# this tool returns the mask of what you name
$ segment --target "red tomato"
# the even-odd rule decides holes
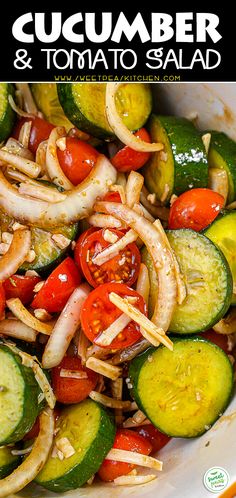
[[[151,424],[141,426],[135,429],[136,432],[150,442],[152,446],[152,452],[155,453],[165,446],[170,440],[171,438],[161,432]]]
[[[0,320],[3,317],[6,303],[5,292],[4,288],[1,282],[0,284]]]
[[[52,384],[54,393],[58,401],[64,404],[78,403],[83,400],[87,398],[89,394],[95,387],[97,383],[98,379],[98,374],[82,365],[81,360],[77,357],[73,357],[65,356],[60,364],[52,369]],[[60,376],[61,369],[72,371],[76,373],[84,373],[88,377],[79,379],[75,378],[68,378]]]
[[[108,192],[107,192],[103,199],[104,201],[115,202],[121,203],[121,198],[119,193],[117,192],[110,191]]]
[[[218,193],[206,188],[197,188],[185,192],[179,196],[173,204],[170,210],[169,221],[169,228],[172,229],[188,228],[196,231],[200,231],[212,223],[219,213],[224,204],[224,198]]]
[[[72,258],[68,257],[56,267],[46,280],[43,286],[36,295],[31,305],[32,309],[42,308],[46,310],[50,313],[59,312],[63,309],[67,301],[74,290],[81,282],[81,276]]]
[[[75,186],[82,182],[88,175],[92,169],[97,159],[99,154],[96,149],[89,144],[75,137],[66,137],[66,149],[62,150],[58,149],[57,153],[61,168],[67,177]]]
[[[150,157],[150,152],[142,152],[136,151],[129,147],[125,146],[115,154],[115,155],[111,160],[112,163],[118,171],[123,172],[128,172],[132,170],[137,170],[143,166],[147,162]],[[144,128],[139,129],[134,135],[144,141],[150,143],[151,141],[150,137],[148,133]]]
[[[95,343],[102,331],[103,331],[117,319],[122,313],[109,299],[109,295],[112,291],[123,297],[132,296],[138,298],[134,305],[137,308],[147,316],[147,309],[143,297],[135,291],[124,284],[116,283],[107,283],[99,286],[91,292],[85,301],[80,315],[82,328],[85,334],[91,342]],[[121,349],[131,345],[141,338],[140,327],[133,320],[118,335],[108,347],[112,349]]]
[[[95,287],[101,284],[111,282],[116,282],[125,283],[130,286],[137,280],[141,261],[141,258],[139,250],[135,243],[128,244],[124,250],[120,251],[118,255],[110,259],[106,262],[99,266],[93,263],[92,258],[104,249],[112,244],[104,239],[107,229],[101,229],[87,235],[80,243],[78,250],[75,254],[75,258],[77,262],[77,253],[79,256],[79,264],[81,265],[82,271],[89,284]],[[109,231],[116,235],[119,239],[123,237],[124,234],[120,231],[115,229],[109,229]]]
[[[33,298],[34,294],[33,290],[36,284],[41,281],[41,277],[37,276],[29,276],[13,275],[6,280],[3,284],[5,291],[6,299],[15,298],[19,298],[23,304],[27,304],[31,302]]]
[[[114,443],[113,448],[140,453],[145,455],[149,455],[152,450],[152,445],[148,440],[131,430],[125,429],[119,429],[116,434]],[[134,470],[135,465],[116,461],[105,459],[100,468],[98,472],[99,477],[104,481],[112,481],[116,478],[120,476],[128,474],[133,468]]]
[[[80,261],[80,250],[83,242],[86,238],[89,235],[100,229],[95,227],[91,227],[83,232],[84,233],[81,233],[76,243],[76,245],[74,251],[74,258],[77,265],[80,271],[81,273],[82,271]]]
[[[226,353],[230,353],[229,348],[228,340],[228,336],[217,333],[212,329],[209,330],[204,332],[200,334],[202,337],[212,342],[218,346]]]
[[[13,132],[13,136],[18,139],[21,127],[27,121],[32,121],[30,137],[29,144],[29,150],[35,154],[39,144],[43,141],[48,139],[51,132],[55,126],[47,121],[38,117],[33,118],[21,118],[18,122]]]

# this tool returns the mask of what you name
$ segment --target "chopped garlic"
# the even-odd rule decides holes
[[[70,245],[71,241],[70,239],[66,237],[62,234],[53,234],[51,238],[60,249],[64,249],[68,247]]]
[[[35,260],[36,256],[36,254],[34,250],[30,250],[27,255],[25,261],[29,263],[33,262]]]
[[[118,238],[118,236],[114,233],[112,232],[108,229],[106,229],[103,234],[103,236],[104,240],[112,244],[116,242],[117,242]]]
[[[65,151],[66,149],[66,137],[62,137],[58,139],[57,138],[56,144],[58,148],[62,151]]]
[[[35,293],[39,292],[43,286],[45,282],[46,281],[41,281],[39,282],[35,285],[35,286],[33,290]]]
[[[10,245],[12,241],[13,237],[13,234],[12,234],[8,232],[2,232],[2,242]]]
[[[67,437],[63,437],[55,442],[57,449],[62,453],[65,458],[68,458],[75,454],[75,450],[74,448]]]
[[[44,322],[46,322],[52,319],[52,317],[46,310],[42,308],[39,308],[34,310],[34,316],[38,319]]]

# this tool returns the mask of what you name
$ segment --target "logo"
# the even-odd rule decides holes
[[[209,491],[213,493],[218,493],[223,490],[228,486],[229,480],[229,475],[227,471],[224,468],[220,467],[213,467],[209,469],[208,469],[204,475],[203,481],[205,488]]]

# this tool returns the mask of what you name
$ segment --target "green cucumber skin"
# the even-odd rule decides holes
[[[213,147],[219,155],[221,155],[223,159],[229,167],[230,173],[234,187],[234,192],[232,196],[229,200],[230,203],[236,199],[236,143],[224,133],[215,131],[208,131],[211,135],[211,140],[210,147]]]
[[[63,493],[70,490],[79,488],[85,484],[93,474],[97,472],[102,462],[112,447],[114,442],[116,430],[112,414],[105,409],[100,404],[101,416],[100,425],[97,437],[88,450],[82,462],[77,466],[69,470],[66,474],[59,478],[45,482],[40,482],[36,477],[35,482],[45,488],[56,493]],[[96,462],[99,456],[99,463]]]
[[[129,370],[130,383],[132,384],[131,394],[138,406],[140,410],[144,412],[152,423],[153,423],[158,430],[163,433],[170,437],[176,437],[176,435],[169,433],[168,434],[155,424],[149,414],[147,414],[145,409],[140,398],[138,391],[138,381],[140,372],[143,365],[148,359],[157,349],[157,348],[151,347],[145,351],[141,353],[135,358],[131,361],[130,365]],[[234,372],[233,367],[229,359],[228,360],[232,375],[231,380],[231,390],[228,397],[225,402],[224,406],[222,408],[221,413],[216,416],[212,421],[211,426],[213,426],[228,406],[231,400],[233,394],[234,386]],[[190,335],[183,338],[177,337],[171,335],[170,337],[174,345],[176,342],[183,341],[191,341],[207,343],[213,344],[212,342],[206,339],[196,335],[194,336]],[[204,429],[194,436],[185,435],[183,436],[178,436],[178,438],[183,438],[194,439],[206,433],[208,429]],[[223,352],[224,351],[215,344],[214,345],[215,348]],[[158,347],[162,348],[165,346],[162,345]],[[228,359],[227,355],[225,355]]]
[[[27,270],[33,270],[40,274],[40,276],[46,277],[47,276],[55,269],[55,267],[59,265],[67,255],[69,250],[68,248],[61,250],[60,254],[46,265],[41,266],[43,265],[34,264],[34,262],[30,263],[24,264],[20,267],[17,273],[24,275]],[[71,241],[75,240],[79,232],[79,226],[80,225],[76,224],[73,236],[71,239]]]
[[[5,445],[17,442],[21,440],[27,432],[29,432],[34,424],[42,406],[42,404],[38,404],[38,396],[41,392],[38,384],[35,379],[32,369],[23,365],[19,356],[11,351],[7,346],[1,344],[0,349],[11,355],[14,359],[17,364],[20,373],[23,377],[25,382],[24,397],[24,402],[23,411],[21,419],[11,435],[4,440],[0,441],[0,445]]]
[[[74,102],[74,96],[73,98],[72,88],[73,84],[69,83],[58,83],[57,88],[59,100],[65,114],[70,121],[76,126],[89,134],[100,139],[105,139],[110,140],[114,138],[114,134],[112,132],[110,133],[106,130],[90,122],[80,111]]]
[[[3,114],[4,115],[0,115],[0,142],[5,140],[10,136],[15,120],[15,114],[8,101],[6,107],[6,108]],[[9,94],[10,95],[14,96],[14,86],[10,83],[7,84],[7,90],[6,95],[7,99]]]
[[[224,305],[217,315],[210,321],[206,327],[193,331],[192,334],[196,334],[205,331],[209,329],[217,323],[227,312],[230,306],[232,301],[233,289],[233,280],[231,271],[228,263],[223,253],[218,246],[216,246],[209,238],[208,240],[215,249],[218,254],[220,255],[222,264],[228,276],[228,281],[227,294],[225,298]],[[178,335],[182,336],[191,335],[191,331],[186,334],[172,330],[170,326],[169,332]],[[193,232],[192,230],[188,229],[182,229],[187,231]],[[166,233],[171,232],[171,230],[166,230]],[[204,238],[207,238],[206,234]],[[204,235],[203,233],[200,235]]]
[[[208,184],[208,165],[206,153],[199,133],[191,122],[185,118],[179,118],[172,116],[157,115],[153,114],[149,121],[149,128],[152,121],[157,117],[168,136],[170,146],[172,151],[174,162],[174,186],[172,194],[180,195],[182,193],[192,188],[205,188]],[[147,163],[144,168],[144,178],[149,165],[149,163]],[[152,183],[154,183],[155,179],[153,174]],[[154,137],[151,138],[155,141]],[[148,187],[148,182],[146,182]]]
[[[6,477],[12,473],[13,471],[14,470],[19,466],[21,462],[21,458],[16,458],[14,461],[8,464],[1,467],[0,465],[0,479],[2,479]]]
[[[209,239],[206,241],[209,246],[213,246],[216,253],[220,254],[221,263],[227,275],[227,293],[225,297],[223,306],[219,311],[217,315],[213,316],[212,318],[204,328],[199,328],[192,331],[183,332],[172,329],[170,324],[169,332],[179,336],[183,336],[186,337],[187,335],[194,334],[207,330],[217,323],[225,314],[228,310],[230,306],[232,299],[233,285],[233,281],[231,271],[228,263],[222,251]],[[158,291],[157,287],[155,283],[155,279],[152,278],[153,266],[151,258],[144,247],[141,252],[142,260],[147,266],[150,278],[150,284],[149,305],[151,309],[151,315],[154,311],[154,303],[156,300],[154,294],[158,295]],[[181,231],[191,234],[192,232],[196,237],[196,232],[189,229],[180,229],[175,231],[181,236]],[[166,234],[173,232],[176,232],[173,230],[166,230]],[[207,239],[207,234],[205,234],[205,239]],[[203,233],[198,235],[204,235]]]
[[[175,168],[174,179],[174,192],[177,196],[193,187],[195,188],[207,187],[208,181],[208,165],[207,158],[201,138],[193,124],[185,118],[178,118],[170,116],[158,116],[168,135],[171,142],[171,146],[174,159]],[[191,143],[191,153],[189,153],[189,143]],[[185,155],[184,151],[188,151]]]

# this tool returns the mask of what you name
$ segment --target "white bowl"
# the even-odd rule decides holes
[[[134,498],[138,497],[149,498],[156,496],[160,498],[208,498],[221,495],[208,491],[203,484],[203,478],[206,471],[212,467],[222,467],[229,473],[229,485],[236,480],[236,466],[235,462],[236,448],[236,397],[234,397],[227,410],[210,431],[198,439],[174,439],[157,455],[164,462],[164,471],[158,474],[158,479],[146,485],[131,487],[118,487],[111,484],[105,485],[101,483],[71,491],[62,495],[74,498]],[[164,83],[153,85],[155,97],[155,107],[158,111],[183,116],[195,120],[196,125],[202,129],[215,129],[224,131],[236,140],[236,83],[216,83],[212,84],[198,83],[189,84],[185,83],[170,84]],[[16,496],[20,497],[55,498],[56,494],[35,486],[31,485]]]

